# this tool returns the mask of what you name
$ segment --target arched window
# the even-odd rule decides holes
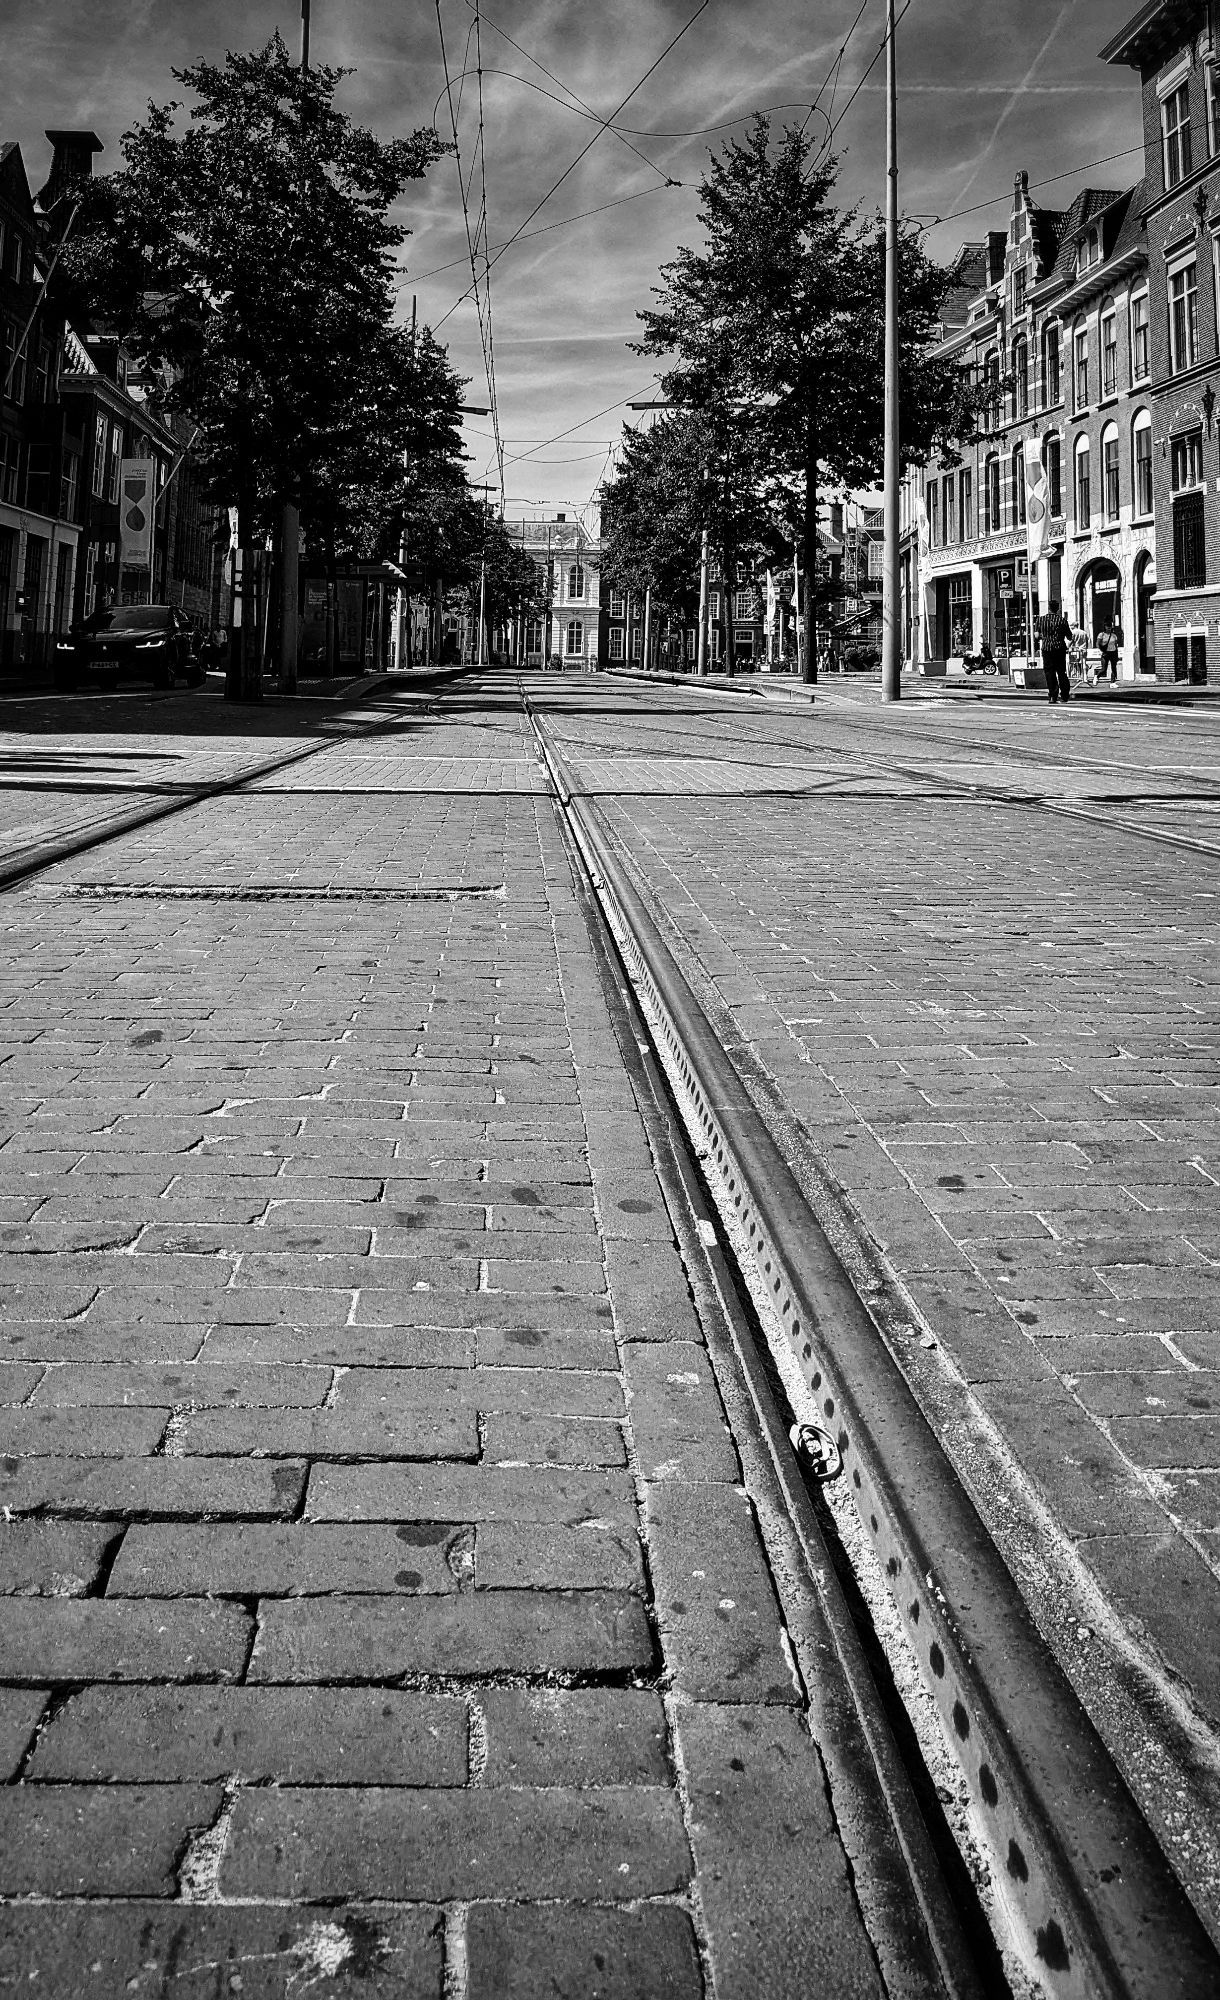
[[[1052,519],[1062,517],[1063,511],[1061,440],[1058,433],[1052,433],[1043,442],[1042,459],[1047,475],[1047,501],[1048,513]]]
[[[1077,439],[1075,450],[1075,491],[1076,527],[1078,531],[1088,530],[1091,525],[1090,453],[1088,437],[1082,436]]]
[[[984,466],[984,477],[982,497],[984,518],[981,527],[984,535],[999,533],[1002,524],[1000,461],[997,453],[988,456]]]
[[[1061,399],[1060,334],[1058,323],[1050,323],[1044,329],[1042,339],[1042,368],[1043,408],[1048,409],[1057,407]]]
[[[1029,354],[1028,343],[1023,336],[1013,341],[1012,352],[1013,395],[1014,416],[1018,421],[1027,417],[1029,408]]]
[[[1102,498],[1105,521],[1109,526],[1118,522],[1120,510],[1120,485],[1119,438],[1117,424],[1111,423],[1104,428],[1101,441],[1102,475]]]
[[[583,624],[580,620],[574,620],[568,623],[566,634],[566,652],[569,657],[578,657],[583,655],[584,647]]]
[[[1026,496],[1023,446],[1019,444],[1013,449],[1011,461],[1012,495],[1012,526],[1017,527],[1026,525]]]
[[[1133,511],[1138,516],[1150,516],[1153,511],[1153,447],[1151,414],[1146,408],[1136,412],[1132,425],[1132,475]]]
[[[585,595],[585,573],[582,565],[578,563],[571,566],[568,573],[568,600],[577,601],[583,600]]]

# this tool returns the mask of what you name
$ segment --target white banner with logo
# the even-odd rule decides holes
[[[148,570],[151,566],[153,517],[155,504],[155,465],[152,459],[124,459],[121,463],[120,518],[120,557],[123,568]]]
[[[1052,544],[1049,517],[1049,484],[1046,469],[1042,461],[1040,440],[1035,437],[1027,437],[1024,446],[1025,487],[1028,555],[1032,573],[1033,564],[1050,553]]]

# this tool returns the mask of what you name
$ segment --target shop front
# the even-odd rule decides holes
[[[1014,553],[1002,560],[982,566],[982,639],[1000,661],[1012,656],[1028,657],[1029,643],[1028,563],[1026,557]],[[1035,620],[1039,612],[1037,588],[1035,579],[1033,613]]]

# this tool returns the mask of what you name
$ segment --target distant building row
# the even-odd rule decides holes
[[[20,151],[13,142],[0,144],[0,673],[43,667],[56,634],[104,603],[144,598],[170,602],[208,626],[219,621],[220,571],[228,540],[221,517],[206,498],[187,449],[190,427],[157,411],[157,383],[114,341],[64,305],[55,281],[44,282],[74,205],[63,190],[90,168],[101,143],[93,133],[52,131],[53,161],[47,184],[33,198]],[[120,562],[120,468],[126,458],[152,461],[155,501],[150,568],[124,571]]]
[[[935,672],[988,645],[1020,674],[1029,650],[1028,620],[1056,598],[1092,647],[1102,624],[1116,619],[1122,635],[1120,674],[1220,683],[1220,424],[1216,423],[1220,354],[1220,39],[1210,5],[1151,0],[1102,51],[1102,60],[1138,69],[1143,85],[1145,172],[1127,191],[1083,188],[1066,211],[1049,211],[1033,201],[1025,173],[1017,174],[1008,228],[961,249],[938,348],[994,388],[975,440],[961,455],[911,472],[903,490],[902,623],[906,659]],[[1045,473],[1051,544],[1029,573],[1025,457],[1029,438]]]

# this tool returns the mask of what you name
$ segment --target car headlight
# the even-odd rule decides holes
[[[56,651],[61,652],[71,652],[75,651],[75,643],[69,639],[59,639],[56,643]]]
[[[136,650],[145,650],[159,648],[164,645],[165,641],[163,637],[160,636],[135,642]]]

